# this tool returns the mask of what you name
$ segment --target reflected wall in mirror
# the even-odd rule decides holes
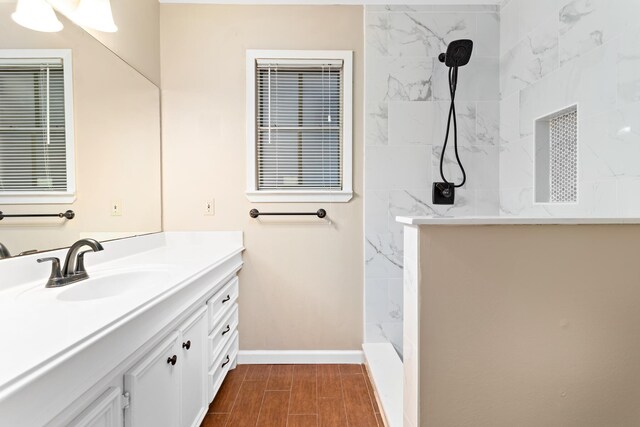
[[[60,16],[65,29],[58,33],[41,33],[20,27],[10,19],[16,3],[0,3],[0,211],[7,215],[24,214],[55,214],[73,210],[75,218],[20,218],[6,217],[0,220],[0,242],[13,255],[32,250],[44,250],[68,246],[80,238],[89,236],[102,240],[161,231],[160,91],[156,86],[82,29]]]

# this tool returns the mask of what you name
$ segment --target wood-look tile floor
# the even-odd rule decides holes
[[[230,371],[215,399],[212,403],[201,427],[234,427],[238,426],[265,427],[370,427],[384,427],[364,365],[238,365],[237,369]]]

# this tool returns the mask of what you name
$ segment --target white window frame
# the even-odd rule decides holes
[[[13,204],[72,204],[76,198],[75,143],[74,139],[73,102],[73,66],[71,49],[0,49],[0,59],[63,59],[63,73],[65,105],[65,124],[67,191],[47,192],[0,192],[0,205]]]
[[[297,50],[247,50],[246,59],[246,109],[247,181],[246,195],[250,202],[349,202],[353,196],[353,51],[340,50],[332,51]],[[342,190],[315,191],[311,190],[257,190],[257,158],[256,153],[257,141],[256,116],[257,108],[256,79],[257,75],[256,62],[263,59],[282,60],[294,60],[299,63],[308,60],[343,60],[343,117],[341,141],[342,145]]]

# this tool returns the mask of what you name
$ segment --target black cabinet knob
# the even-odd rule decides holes
[[[191,345],[191,341],[189,340],[187,341],[182,344],[182,348],[188,350],[190,349]]]
[[[167,361],[167,363],[172,365],[173,367],[176,364],[177,360],[177,355],[173,355],[173,356],[168,358]]]
[[[230,325],[227,325],[227,327],[225,331],[223,331],[221,335],[223,336],[228,333],[230,332]]]
[[[230,299],[230,295],[226,295],[228,296],[224,299],[222,301],[223,304],[229,301]]]

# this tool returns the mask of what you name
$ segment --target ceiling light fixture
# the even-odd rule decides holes
[[[109,0],[80,0],[77,6],[73,11],[68,14],[69,18],[77,24],[83,27],[87,27],[102,32],[116,32],[118,29],[114,21],[111,6]]]
[[[81,27],[104,32],[116,32],[118,29],[114,22],[110,0],[18,0],[16,11],[12,16],[15,22],[27,28],[39,31],[53,32],[62,30],[63,26],[57,18],[55,11],[60,12]]]
[[[18,0],[15,12],[11,16],[16,23],[26,28],[37,31],[44,32],[58,32],[63,29],[63,25],[58,19],[52,6],[44,0]]]

